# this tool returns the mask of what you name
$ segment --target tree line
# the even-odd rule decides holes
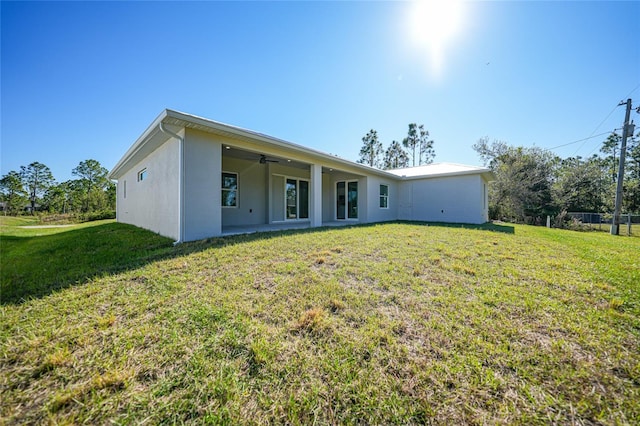
[[[362,138],[363,145],[360,151],[360,156],[357,162],[363,164],[382,169],[395,169],[432,163],[435,156],[434,141],[429,139],[429,133],[422,124],[410,123],[408,126],[408,134],[400,143],[394,139],[385,151],[381,141],[380,141],[376,130],[372,129]]]
[[[613,132],[602,144],[600,152],[587,158],[578,156],[561,158],[548,151],[538,147],[511,146],[505,142],[496,140],[490,141],[488,137],[479,139],[473,147],[487,166],[493,171],[496,177],[489,190],[489,218],[509,221],[542,224],[548,215],[562,219],[569,212],[591,212],[608,213],[613,212],[617,174],[619,165],[621,136]],[[627,148],[627,160],[625,166],[623,212],[640,213],[640,144],[632,139]]]
[[[105,213],[111,213],[115,211],[116,189],[115,184],[108,179],[108,170],[102,166],[97,160],[90,159],[81,162],[71,172],[77,178],[60,183],[56,181],[49,167],[42,163],[35,161],[26,166],[21,166],[19,171],[11,171],[1,177],[0,182],[0,195],[5,213],[14,215],[28,212],[34,215],[37,211],[55,214],[75,213],[88,214],[100,212]]]
[[[544,223],[547,215],[561,217],[567,212],[613,212],[615,189],[620,157],[620,135],[613,133],[602,144],[600,152],[587,158],[575,157],[561,158],[539,147],[512,146],[503,141],[481,138],[472,146],[486,166],[492,170],[496,177],[489,190],[489,218],[528,223]],[[76,178],[58,184],[48,166],[39,162],[20,167],[20,171],[11,171],[0,178],[0,200],[5,213],[12,214],[43,212],[54,213],[80,213],[111,212],[115,211],[116,187],[108,178],[108,170],[94,159],[82,161],[71,172]],[[371,130],[362,138],[363,144],[358,162],[383,169],[393,169],[432,163],[435,156],[433,142],[424,126],[410,123],[407,135],[400,144],[394,139],[385,151],[375,130]],[[640,144],[632,137],[627,147],[623,195],[623,212],[640,213]],[[640,131],[635,137],[640,138]]]

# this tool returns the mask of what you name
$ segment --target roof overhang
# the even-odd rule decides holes
[[[472,175],[480,175],[485,181],[490,182],[495,180],[495,174],[489,168],[450,163],[436,163],[426,165],[401,169],[390,170],[391,173],[403,180],[419,180]]]
[[[488,182],[496,181],[495,174],[491,170],[487,169],[483,171],[462,171],[458,172],[438,173],[421,175],[413,176],[400,176],[402,180],[408,180],[429,179],[451,177],[471,175],[481,175],[484,180]]]
[[[261,144],[266,154],[270,148],[277,148],[310,158],[315,162],[328,167],[344,167],[368,175],[372,174],[394,179],[399,178],[392,173],[347,160],[337,156],[276,138],[260,133],[204,118],[172,110],[166,109],[155,119],[114,167],[110,173],[108,178],[116,180],[120,177],[133,165],[141,160],[171,138],[160,130],[160,124],[173,126],[174,132],[183,129],[193,129],[233,139]]]
[[[113,168],[108,178],[117,180],[129,169],[163,144],[172,137],[161,130],[160,126],[171,126],[173,132],[178,133],[183,129],[192,129],[237,140],[259,144],[265,154],[269,154],[269,149],[289,152],[309,159],[310,163],[319,164],[327,168],[342,168],[349,171],[365,175],[375,175],[396,180],[412,180],[438,178],[471,175],[480,175],[488,182],[495,180],[495,174],[487,168],[448,163],[439,163],[409,168],[386,171],[350,161],[337,156],[276,138],[257,132],[189,114],[166,109],[153,121]]]

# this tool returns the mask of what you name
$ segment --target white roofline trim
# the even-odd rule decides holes
[[[465,171],[449,172],[429,174],[412,176],[395,175],[403,180],[407,180],[426,179],[444,177],[454,176],[475,175],[479,174],[487,177],[488,180],[494,180],[493,173],[490,169],[486,169],[484,170],[473,170]]]
[[[375,173],[389,177],[395,177],[392,173],[348,160],[328,153],[277,138],[247,129],[223,123],[197,116],[172,110],[166,110],[168,117],[208,127],[220,131],[234,133],[234,134],[267,143],[281,148],[298,151],[304,154],[316,156],[329,161],[335,161],[351,167],[355,167],[371,173]]]
[[[147,140],[157,133],[160,132],[159,125],[167,116],[168,110],[164,109],[156,118],[122,157],[110,172],[108,177],[115,180],[121,168],[140,150]]]
[[[412,176],[405,176],[400,170],[408,170],[412,168],[398,169],[392,171],[382,170],[363,164],[354,162],[337,156],[257,132],[205,118],[169,109],[165,109],[161,112],[117,163],[109,174],[109,178],[117,180],[124,168],[152,138],[161,132],[160,125],[167,119],[172,119],[180,122],[181,127],[186,128],[190,124],[204,127],[210,129],[214,133],[230,134],[260,142],[280,148],[312,156],[324,161],[335,162],[342,165],[361,170],[366,174],[374,174],[396,180],[410,180],[463,175],[481,174],[489,180],[494,180],[492,170],[485,168],[448,163],[454,165],[464,167],[473,167],[472,169],[434,174],[428,174]],[[167,140],[171,139],[167,135]]]
[[[386,171],[378,169],[362,164],[353,162],[334,155],[300,145],[250,130],[197,116],[168,109],[165,109],[151,124],[136,141],[133,145],[124,155],[113,168],[108,178],[116,180],[125,166],[145,145],[153,136],[160,132],[159,125],[168,118],[184,122],[184,128],[189,124],[202,126],[210,129],[216,132],[230,133],[239,137],[243,137],[275,146],[284,149],[296,151],[303,154],[314,156],[326,161],[334,162],[362,170],[367,173],[373,173],[390,178],[396,178],[398,177]]]
[[[474,175],[481,174],[486,180],[491,181],[495,180],[495,175],[491,170],[485,167],[473,166],[463,164],[446,162],[439,162],[425,165],[415,166],[402,169],[397,169],[389,170],[389,172],[404,180],[410,180],[436,178],[454,176]],[[433,171],[442,166],[453,167],[455,170]],[[417,169],[421,169],[421,173],[413,174]]]

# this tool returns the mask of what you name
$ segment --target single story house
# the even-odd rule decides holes
[[[494,179],[491,171],[485,168],[445,163],[433,164],[404,169],[384,171],[259,133],[173,110],[164,110],[149,126],[111,171],[109,177],[117,182],[117,220],[153,231],[181,242],[250,231],[302,227],[316,227],[346,223],[367,223],[397,220],[481,223],[488,221],[487,185]]]

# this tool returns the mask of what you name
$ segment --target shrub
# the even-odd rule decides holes
[[[99,220],[110,219],[116,219],[116,214],[114,210],[103,210],[99,211],[84,213],[79,215],[80,222],[87,222]]]

